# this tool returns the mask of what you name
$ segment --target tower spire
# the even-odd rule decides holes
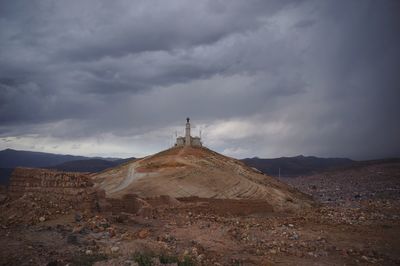
[[[187,119],[185,134],[185,146],[191,146],[191,142],[190,127],[190,119],[188,116],[187,118],[186,121]]]

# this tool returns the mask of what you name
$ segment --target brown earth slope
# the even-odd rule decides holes
[[[92,179],[96,185],[106,191],[107,197],[120,198],[127,194],[136,194],[142,198],[164,195],[168,195],[175,198],[189,197],[194,196],[205,198],[230,199],[248,199],[265,201],[276,210],[293,210],[309,206],[313,203],[309,197],[275,179],[246,166],[240,161],[222,155],[205,148],[179,147],[166,150],[151,156],[129,162],[114,168],[109,169],[97,174],[92,175]]]

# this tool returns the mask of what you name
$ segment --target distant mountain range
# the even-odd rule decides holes
[[[8,184],[9,176],[15,167],[49,168],[63,171],[80,172],[98,172],[111,167],[114,167],[127,161],[134,159],[135,158],[120,159],[122,158],[111,158],[91,157],[68,155],[55,154],[49,153],[17,150],[8,149],[0,151],[0,184]]]
[[[271,176],[292,177],[304,175],[308,175],[320,172],[342,170],[353,168],[353,169],[370,165],[386,164],[391,163],[400,163],[400,158],[390,158],[373,160],[357,161],[346,158],[321,158],[313,156],[307,156],[299,155],[301,156],[289,157],[284,157],[272,159],[248,158],[241,160],[249,166],[256,168],[266,174]]]
[[[89,157],[68,155],[64,155],[48,153],[40,152],[25,151],[19,150],[8,149],[0,151],[0,168],[13,168],[21,166],[26,167],[44,167],[52,165],[56,165],[75,160],[82,160],[89,159]]]
[[[60,171],[75,172],[99,172],[105,170],[105,169],[117,166],[125,162],[136,159],[135,158],[121,159],[110,161],[111,160],[101,159],[92,159],[88,158],[88,159],[81,160],[77,160],[65,162],[57,165],[45,167],[46,168],[55,169]]]
[[[266,174],[274,176],[294,176],[305,175],[313,173],[319,171],[326,170],[339,167],[343,167],[352,165],[356,162],[350,159],[344,158],[322,158],[311,156],[307,156],[299,155],[301,156],[289,157],[283,157],[271,159],[263,159],[255,157],[251,158],[242,159],[243,162],[249,166],[256,168]]]

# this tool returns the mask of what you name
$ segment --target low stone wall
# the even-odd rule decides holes
[[[110,198],[106,200],[108,204],[109,205],[105,208],[101,208],[107,211],[111,211],[111,212],[116,214],[122,212],[130,213],[145,216],[151,216],[153,211],[152,207],[149,203],[133,194],[127,194],[122,197],[122,199],[114,199]]]
[[[98,201],[105,196],[105,192],[93,188],[93,184],[85,173],[67,172],[61,172],[53,170],[29,168],[16,168],[11,175],[8,190],[8,195],[11,199],[15,199],[27,194],[40,197],[48,197],[54,200],[68,202],[75,208],[94,208],[98,207]]]
[[[194,204],[193,208],[199,211],[203,210],[204,212],[213,213],[220,215],[246,215],[262,213],[270,213],[274,211],[273,207],[267,202],[262,200],[240,199],[220,199],[210,198],[188,197],[183,198],[177,198],[180,202],[188,204]]]
[[[181,203],[176,199],[166,195],[148,198],[141,198],[134,194],[125,194],[121,199],[111,198],[107,198],[106,201],[108,205],[101,210],[110,211],[115,214],[123,212],[140,215],[149,217],[155,213],[161,208],[171,208],[179,206]]]
[[[160,195],[162,196],[151,197],[143,199],[150,204],[153,208],[164,207],[176,207],[180,205],[182,203],[176,199],[171,197],[167,195]]]

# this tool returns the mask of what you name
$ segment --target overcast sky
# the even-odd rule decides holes
[[[183,133],[185,118],[189,116],[195,127],[192,132],[198,136],[200,129],[206,146],[221,153],[238,158],[259,156],[266,158],[304,154],[328,157],[349,157],[355,159],[365,159],[400,156],[400,0],[311,1],[223,0],[195,1],[181,0],[61,1],[51,0],[0,1],[0,149],[9,148],[71,154],[129,157],[149,155],[171,146],[176,131]]]

